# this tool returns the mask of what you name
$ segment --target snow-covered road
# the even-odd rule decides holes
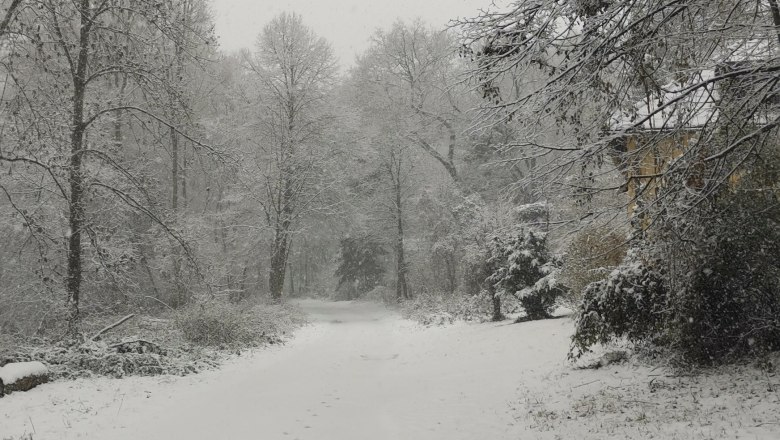
[[[118,380],[98,379],[56,383],[0,400],[0,438],[35,432],[34,440],[65,439],[263,439],[363,440],[396,439],[516,439],[526,428],[515,422],[513,407],[530,382],[540,382],[563,365],[572,323],[566,319],[521,324],[463,324],[442,328],[423,329],[378,305],[365,303],[303,301],[299,304],[308,313],[313,324],[301,329],[291,343],[235,360],[220,370],[183,378],[161,377]]]

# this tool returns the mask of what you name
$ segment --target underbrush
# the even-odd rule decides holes
[[[434,293],[421,293],[412,299],[405,301],[401,304],[402,315],[406,318],[427,326],[451,324],[457,321],[483,321],[490,320],[492,312],[492,305],[489,298],[485,295],[438,294]]]
[[[294,307],[287,305],[252,305],[228,303],[219,301],[214,301],[210,303],[191,305],[178,312],[176,318],[184,339],[191,343],[208,347],[243,347],[277,343],[282,342],[286,334],[303,322],[303,317]]]
[[[283,342],[291,332],[305,322],[302,312],[290,305],[277,305],[243,302],[235,304],[221,301],[210,301],[154,316],[138,315],[94,341],[88,339],[81,344],[73,345],[42,338],[14,338],[4,337],[6,350],[0,349],[0,365],[7,362],[42,361],[50,368],[53,378],[70,378],[92,376],[124,377],[130,375],[185,375],[215,367],[228,356],[240,354],[242,350]],[[84,335],[93,335],[106,326],[119,320],[120,316],[87,317],[83,323]]]

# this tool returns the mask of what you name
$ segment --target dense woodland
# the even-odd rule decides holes
[[[0,23],[0,344],[13,340],[79,343],[96,324],[132,314],[154,317],[188,310],[230,321],[229,310],[305,296],[399,302],[414,316],[502,320],[508,313],[528,320],[549,318],[559,305],[573,309],[577,323],[570,356],[576,358],[594,345],[622,338],[658,349],[684,361],[707,364],[777,350],[780,343],[780,151],[778,144],[780,61],[780,11],[776,0],[570,0],[518,0],[504,8],[495,7],[439,30],[421,21],[401,21],[374,33],[369,48],[348,68],[339,66],[330,44],[307,27],[305,15],[282,13],[259,30],[253,49],[234,54],[220,52],[206,0],[1,0]]]

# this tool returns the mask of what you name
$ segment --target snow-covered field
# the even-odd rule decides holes
[[[780,439],[780,379],[752,368],[735,368],[697,377],[672,377],[670,372],[637,365],[611,365],[598,370],[574,370],[564,361],[573,324],[566,318],[527,323],[463,324],[426,330],[375,304],[306,302],[300,304],[310,314],[313,324],[301,329],[291,343],[237,358],[221,369],[193,376],[61,381],[0,399],[0,440],[32,433],[35,440],[86,439],[285,439],[342,440],[361,439],[506,439],[537,438],[586,439],[660,438],[701,439],[715,438]]]

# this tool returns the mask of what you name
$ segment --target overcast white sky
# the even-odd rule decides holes
[[[489,8],[493,0],[211,0],[216,23],[216,31],[222,48],[227,51],[234,51],[243,48],[252,48],[262,27],[276,15],[284,11],[301,13],[305,24],[332,44],[343,68],[351,66],[355,55],[368,47],[370,37],[376,28],[386,28],[398,18],[409,20],[419,17],[434,26],[444,26],[453,18],[475,16],[480,10]]]

